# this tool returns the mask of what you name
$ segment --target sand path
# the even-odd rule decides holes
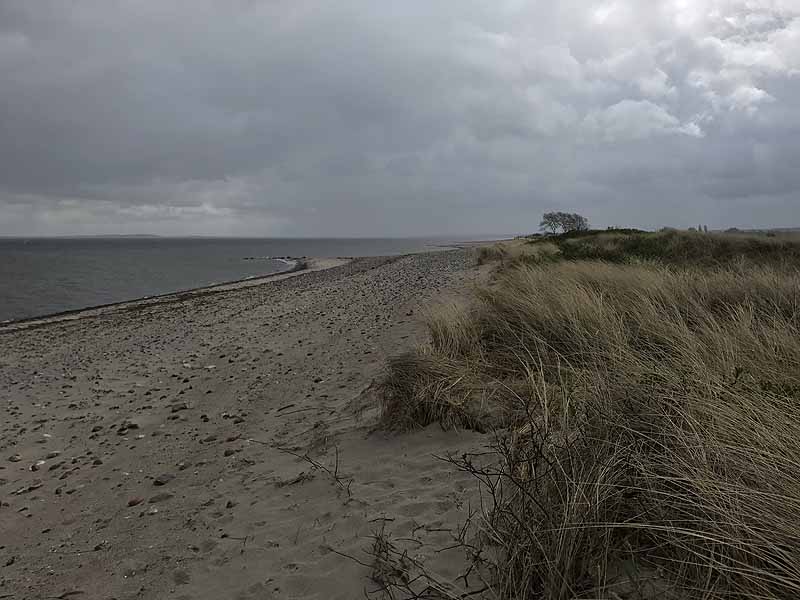
[[[0,598],[177,599],[362,598],[377,586],[369,580],[370,569],[335,553],[332,549],[369,561],[363,551],[383,522],[396,537],[405,537],[443,578],[454,577],[463,565],[461,550],[434,552],[450,544],[450,531],[464,520],[475,485],[432,455],[480,449],[485,437],[471,432],[443,432],[438,426],[404,436],[374,432],[376,412],[367,391],[386,359],[423,338],[418,311],[441,294],[460,290],[479,275],[467,250],[455,250],[394,258],[362,259],[340,266],[259,285],[98,314],[0,334]],[[276,447],[309,456],[332,470],[338,458],[341,485],[321,469]]]

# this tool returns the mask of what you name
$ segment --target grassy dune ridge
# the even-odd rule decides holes
[[[479,478],[489,499],[470,549],[477,568],[488,574],[489,592],[499,598],[800,598],[800,362],[800,240],[669,232],[657,234],[594,234],[530,242],[524,240],[480,250],[478,260],[499,265],[492,283],[476,291],[472,304],[443,306],[429,316],[430,342],[414,352],[391,359],[383,386],[384,422],[389,428],[406,429],[434,423],[496,432],[490,460],[462,457],[452,462]]]

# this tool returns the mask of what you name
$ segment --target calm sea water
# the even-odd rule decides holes
[[[19,319],[173,292],[282,271],[290,265],[266,257],[301,256],[321,257],[390,255],[421,251],[445,240],[401,239],[232,239],[210,238],[145,238],[11,239],[0,239],[0,321]]]

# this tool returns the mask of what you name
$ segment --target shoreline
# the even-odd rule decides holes
[[[483,434],[431,428],[400,437],[377,430],[380,407],[374,387],[390,356],[410,350],[427,337],[421,315],[436,302],[456,297],[482,277],[469,250],[454,250],[311,264],[306,270],[160,299],[96,310],[65,317],[3,328],[0,362],[0,500],[0,528],[3,532],[3,592],[22,598],[58,596],[75,589],[92,598],[193,599],[289,597],[306,600],[349,600],[361,595],[370,570],[343,556],[359,556],[381,522],[398,538],[417,536],[431,568],[450,573],[463,567],[462,553],[434,551],[452,542],[447,532],[461,527],[473,500],[469,476],[452,470],[435,457],[445,451],[461,455],[482,450]]]
[[[346,264],[355,259],[349,258],[295,258],[293,267],[261,276],[254,276],[214,284],[114,302],[88,306],[29,317],[0,321],[0,335],[11,332],[44,326],[53,323],[76,320],[108,313],[118,310],[130,310],[142,307],[186,300],[191,298],[264,284],[311,272],[329,269]]]
[[[152,304],[183,300],[187,297],[232,289],[232,286],[243,287],[250,285],[258,285],[287,277],[343,265],[355,260],[367,258],[382,258],[408,256],[415,254],[468,249],[494,242],[473,240],[446,244],[432,244],[422,250],[400,254],[390,254],[383,256],[311,257],[246,257],[245,260],[257,260],[263,258],[282,262],[286,264],[293,264],[289,268],[264,275],[258,275],[190,288],[181,289],[154,295],[135,297],[108,303],[94,304],[19,318],[0,320],[0,335],[12,331],[44,325],[53,322],[72,320],[105,313],[114,310],[130,309]]]

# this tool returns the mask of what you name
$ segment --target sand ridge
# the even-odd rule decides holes
[[[363,259],[290,278],[126,310],[113,311],[3,334],[0,358],[0,595],[15,598],[343,598],[359,598],[378,587],[369,580],[370,569],[338,552],[365,560],[370,534],[384,525],[398,538],[405,538],[442,578],[454,578],[464,563],[461,550],[434,552],[447,546],[466,515],[475,484],[432,455],[481,449],[486,437],[472,432],[445,432],[437,427],[398,436],[374,431],[376,411],[369,389],[388,356],[409,348],[424,336],[418,314],[433,298],[462,289],[479,275],[470,251],[457,250],[399,257]],[[300,455],[338,470],[339,482]]]

